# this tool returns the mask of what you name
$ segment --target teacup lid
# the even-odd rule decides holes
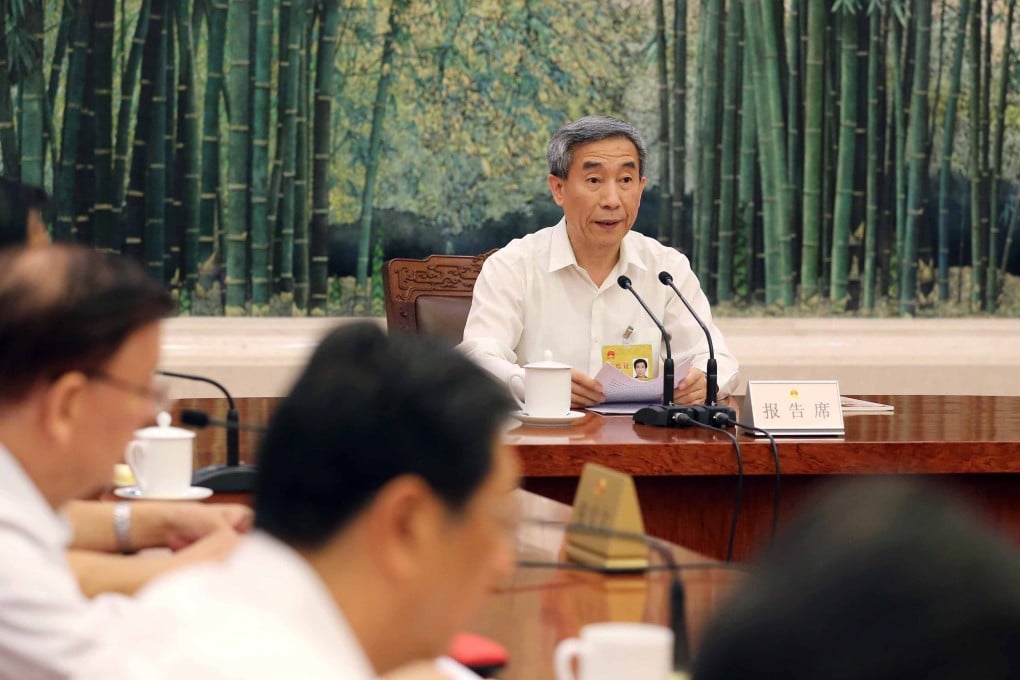
[[[525,369],[572,369],[570,365],[552,360],[552,350],[544,350],[544,361],[532,362],[524,366]]]
[[[171,426],[172,417],[168,412],[162,411],[157,416],[157,426],[152,426],[140,429],[135,431],[134,436],[137,439],[146,439],[150,440],[157,439],[169,440],[178,439],[187,439],[195,437],[195,433],[190,430]]]

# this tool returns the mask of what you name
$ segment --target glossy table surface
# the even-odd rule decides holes
[[[556,644],[564,638],[576,636],[582,625],[606,621],[640,621],[668,625],[670,572],[653,570],[645,574],[609,575],[556,567],[519,566],[510,581],[495,592],[470,630],[498,641],[507,647],[510,663],[498,676],[507,680],[544,680],[553,678],[552,659]],[[685,619],[692,647],[695,651],[706,624],[728,595],[746,577],[744,572],[677,546],[669,546],[685,593]],[[563,538],[563,525],[545,523],[541,525],[524,523],[519,533],[518,558],[529,562],[565,566],[561,553]],[[525,492],[521,492],[524,517],[566,521],[570,515],[568,506]],[[662,563],[652,554],[653,565]]]
[[[921,474],[943,478],[961,487],[987,509],[995,523],[1020,538],[1020,397],[861,395],[866,399],[894,405],[894,412],[845,414],[845,436],[837,438],[785,438],[778,445],[782,474],[782,517],[786,515],[823,482],[844,475],[877,474]],[[724,558],[734,497],[737,466],[732,445],[727,436],[697,428],[658,428],[634,424],[630,416],[602,416],[591,413],[568,427],[518,426],[507,435],[520,452],[526,489],[570,503],[579,474],[585,462],[595,462],[634,475],[648,533],[716,558]],[[743,502],[733,556],[748,559],[767,539],[772,523],[775,464],[768,441],[739,435],[745,476]],[[196,439],[196,466],[224,461],[224,431],[205,430]],[[273,398],[238,399],[242,422],[266,424],[277,401]],[[191,399],[178,401],[178,408],[198,408],[222,418],[226,409],[223,399]],[[241,436],[242,461],[254,459],[259,435],[244,432]]]
[[[805,439],[785,438],[779,444],[783,474],[809,474],[903,472],[943,473],[1020,472],[1020,397],[916,396],[873,396],[864,398],[894,405],[894,413],[850,413],[845,415],[845,437]],[[599,462],[636,475],[729,475],[735,472],[730,440],[723,435],[698,428],[659,428],[634,424],[629,416],[599,416],[591,414],[573,427],[559,429],[522,426],[512,431],[509,441],[521,447],[527,476],[558,476],[571,469],[579,470],[585,461]],[[774,462],[766,439],[740,436],[746,475],[765,475],[774,473]]]
[[[788,439],[779,441],[783,474],[902,472],[947,473],[1020,472],[1020,401],[1020,397],[914,395],[872,396],[862,397],[896,406],[893,413],[846,414],[844,438]],[[512,430],[508,439],[520,449],[526,477],[576,475],[585,461],[600,462],[637,475],[732,475],[731,442],[723,435],[696,428],[658,428],[634,424],[630,416],[602,416],[590,413],[569,427],[543,427],[523,425]],[[741,439],[746,475],[773,474],[773,459],[766,441],[743,435]],[[199,432],[196,441],[196,466],[223,461],[224,437],[222,430],[209,429]],[[267,424],[277,398],[243,398],[236,400],[243,423]],[[185,399],[177,401],[176,408],[197,408],[222,419],[227,409],[224,399]],[[257,449],[258,433],[241,432],[242,460],[251,461]]]

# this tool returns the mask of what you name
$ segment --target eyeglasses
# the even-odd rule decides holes
[[[168,410],[172,401],[169,394],[169,385],[160,380],[154,379],[151,385],[139,385],[112,375],[100,369],[96,369],[87,374],[88,378],[122,390],[151,401],[156,413]]]

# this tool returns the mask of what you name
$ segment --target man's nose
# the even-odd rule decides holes
[[[601,196],[601,202],[603,207],[610,208],[614,208],[618,206],[620,202],[620,196],[618,188],[615,182],[606,182]]]

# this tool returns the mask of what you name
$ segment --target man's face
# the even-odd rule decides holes
[[[632,227],[636,219],[646,178],[640,176],[638,151],[628,138],[620,136],[580,145],[573,149],[572,159],[566,180],[550,175],[548,180],[554,199],[564,210],[568,233],[573,249],[582,257],[586,254],[618,249],[622,240]]]
[[[639,362],[634,364],[635,376],[638,378],[645,378],[647,373],[647,365],[642,362]]]
[[[76,416],[73,447],[78,450],[70,459],[80,487],[84,493],[97,488],[110,481],[114,464],[122,461],[125,448],[135,430],[152,422],[156,405],[153,397],[141,393],[151,388],[153,375],[159,359],[160,343],[160,327],[158,322],[152,322],[129,335],[118,351],[101,369],[108,380],[98,377],[90,379],[83,390],[80,413]],[[136,386],[137,390],[126,386]]]
[[[519,486],[519,464],[515,450],[503,444],[497,444],[493,451],[493,464],[489,475],[460,513],[448,516],[443,539],[434,561],[430,560],[428,570],[431,578],[422,613],[428,624],[422,632],[427,638],[422,643],[421,656],[433,656],[444,652],[453,634],[462,629],[478,611],[490,590],[509,576],[515,565],[516,528],[520,517],[514,490]]]

